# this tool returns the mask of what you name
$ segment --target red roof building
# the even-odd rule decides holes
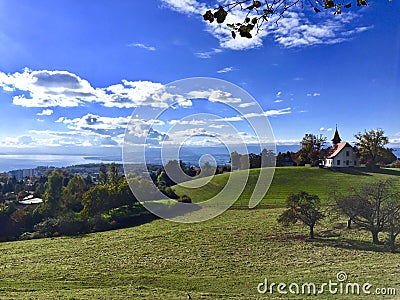
[[[359,162],[353,147],[347,142],[342,142],[338,132],[337,128],[336,128],[332,142],[332,146],[330,150],[325,158],[323,162],[323,166],[331,168],[332,167],[338,168],[349,167],[359,167]]]

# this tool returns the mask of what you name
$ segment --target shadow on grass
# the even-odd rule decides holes
[[[371,176],[373,175],[366,173],[372,171],[369,171],[365,168],[332,168],[330,169],[332,172],[336,172],[344,174],[360,176]]]
[[[400,170],[398,171],[392,169],[388,169],[383,168],[379,169],[375,169],[370,171],[371,173],[375,173],[389,175],[396,176],[400,176]]]
[[[351,167],[353,168],[331,168],[330,171],[344,174],[360,176],[372,176],[372,174],[379,174],[395,176],[400,176],[400,169],[399,171],[391,169],[381,168],[371,168],[365,167],[359,168],[355,168]]]
[[[338,238],[334,239],[321,237],[319,236],[312,242],[318,247],[324,247],[328,246],[330,247],[346,249],[353,250],[357,250],[377,252],[391,252],[384,244],[373,244],[372,242],[366,241],[356,240],[345,238]]]

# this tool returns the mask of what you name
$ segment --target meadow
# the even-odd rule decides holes
[[[372,245],[370,233],[357,229],[345,230],[345,219],[332,213],[315,227],[317,240],[311,241],[307,239],[308,229],[300,225],[286,228],[279,225],[276,220],[283,210],[281,206],[288,192],[303,188],[310,192],[321,193],[321,198],[328,202],[326,183],[332,180],[341,183],[345,189],[364,181],[388,177],[399,180],[398,170],[385,170],[380,174],[351,174],[311,168],[279,168],[268,195],[263,200],[263,205],[255,209],[246,209],[239,204],[216,218],[201,223],[189,224],[175,223],[163,220],[157,220],[136,227],[72,237],[50,238],[0,243],[0,299],[187,299],[188,292],[192,299],[303,299],[308,297],[304,295],[279,295],[276,290],[271,294],[259,294],[256,287],[267,278],[269,282],[298,283],[314,282],[318,286],[331,280],[337,282],[337,274],[344,271],[347,275],[347,282],[363,284],[367,282],[373,286],[370,290],[373,294],[376,288],[396,288],[397,295],[393,296],[331,294],[327,291],[315,298],[331,299],[399,299],[400,287],[400,253],[392,254],[382,245]],[[216,177],[212,183],[215,187],[224,180],[225,174]],[[197,191],[190,196],[200,201],[203,193]],[[306,173],[314,179],[304,177]],[[246,195],[241,195],[245,203]]]

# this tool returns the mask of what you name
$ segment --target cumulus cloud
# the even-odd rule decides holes
[[[53,107],[57,106],[64,107],[72,107],[80,105],[84,101],[92,102],[96,100],[95,89],[92,88],[88,81],[82,79],[76,75],[66,71],[49,71],[45,70],[39,71],[32,71],[26,68],[22,73],[17,72],[13,74],[6,74],[0,71],[0,87],[6,90],[12,90],[20,93],[12,99],[14,104],[26,107]]]
[[[54,111],[51,109],[46,109],[42,110],[42,112],[36,114],[39,116],[48,116],[52,115]]]
[[[309,13],[305,13],[309,8],[292,7],[291,11],[287,11],[282,18],[278,20],[278,17],[273,17],[262,25],[261,30],[251,39],[244,38],[239,35],[233,40],[231,36],[231,31],[225,24],[209,23],[205,25],[207,31],[219,40],[221,48],[237,50],[249,49],[262,46],[265,38],[270,36],[276,43],[288,48],[309,46],[321,44],[334,44],[343,42],[351,39],[354,35],[359,34],[373,28],[372,26],[357,26],[356,20],[358,16],[351,12],[343,12],[339,18],[330,12],[322,12],[317,15],[313,12]],[[166,7],[181,13],[188,15],[195,15],[202,21],[201,15],[209,8],[204,2],[193,0],[162,0]],[[226,23],[241,23],[248,14],[237,7],[231,10],[226,19]],[[206,58],[211,57],[212,53],[203,52],[199,57]]]
[[[188,14],[201,14],[206,8],[205,4],[202,3],[195,0],[161,0],[164,4],[164,5],[173,10],[181,13]]]
[[[87,131],[109,136],[112,135],[114,136],[119,134],[123,134],[127,125],[129,121],[129,117],[114,117],[116,118],[108,117],[104,117],[92,114],[87,114],[80,118],[69,119],[67,118],[60,119],[55,122],[67,124],[66,125],[69,129],[77,131]]]
[[[13,99],[13,104],[26,107],[75,107],[84,105],[89,102],[96,102],[106,107],[131,108],[140,106],[165,107],[172,103],[185,107],[191,106],[192,102],[180,95],[171,94],[166,91],[164,84],[147,81],[134,81],[122,80],[121,83],[102,88],[95,88],[86,80],[81,78],[77,75],[66,71],[50,71],[46,70],[34,71],[25,68],[22,73],[7,74],[0,71],[0,87],[5,91],[11,90],[17,94]],[[42,112],[50,112],[50,108]]]
[[[242,101],[241,98],[235,97],[230,93],[225,91],[217,90],[212,90],[206,91],[202,90],[204,91],[191,91],[185,96],[191,99],[206,99],[212,102],[231,103],[239,103]]]

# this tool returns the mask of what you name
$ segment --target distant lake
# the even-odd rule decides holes
[[[113,161],[114,162],[121,163],[122,158],[119,155],[115,156],[95,156],[83,155],[37,154],[0,154],[0,172],[6,172],[12,170],[34,168],[38,166],[43,166],[64,167],[73,165],[105,162],[105,163]],[[200,152],[213,154],[218,164],[226,164],[229,160],[229,154],[209,151],[211,149],[204,149],[204,152],[199,149],[198,153],[186,153],[181,156],[181,158],[185,163],[196,164],[200,156]],[[299,150],[299,146],[295,145],[277,145],[277,152],[284,152],[291,151],[295,152]],[[148,163],[160,164],[161,162],[157,154],[153,153],[148,156],[147,164]],[[393,153],[400,158],[400,148],[396,148]]]
[[[96,163],[101,162],[97,159],[87,159],[83,156],[75,155],[58,155],[36,154],[22,154],[0,154],[0,172],[6,172],[11,170],[24,169],[29,169],[34,168],[38,166],[47,166],[62,167],[79,164]]]

